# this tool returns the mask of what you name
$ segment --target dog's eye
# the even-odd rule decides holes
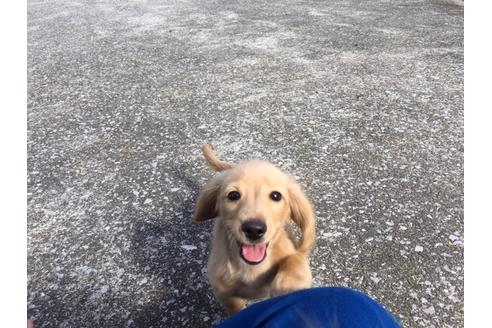
[[[277,202],[281,200],[282,196],[279,192],[275,191],[273,191],[272,193],[271,191],[270,197],[272,200],[277,201]]]
[[[239,192],[235,191],[232,191],[227,194],[227,198],[231,201],[235,201],[239,200],[241,196]]]

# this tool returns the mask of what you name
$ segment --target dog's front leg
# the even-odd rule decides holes
[[[231,273],[223,269],[229,267],[228,262],[221,262],[222,258],[216,257],[216,253],[212,253],[208,263],[208,277],[216,298],[226,309],[229,314],[233,314],[242,310],[245,306],[245,301],[236,295],[235,288],[236,283],[234,279],[231,278]]]
[[[272,282],[270,293],[272,297],[288,293],[297,290],[311,287],[312,283],[312,277],[308,262],[306,258],[303,254],[293,254],[286,257],[280,261],[278,270]]]

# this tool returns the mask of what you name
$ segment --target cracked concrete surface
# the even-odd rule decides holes
[[[269,160],[297,177],[316,206],[318,242],[311,261],[316,286],[349,286],[366,292],[382,302],[407,327],[457,327],[463,325],[463,8],[449,1],[415,0],[254,1],[28,1],[28,317],[36,319],[38,327],[209,327],[225,318],[225,313],[214,299],[204,273],[212,224],[192,225],[190,216],[199,189],[212,175],[201,156],[200,144],[210,142],[220,157],[233,162],[258,157]]]

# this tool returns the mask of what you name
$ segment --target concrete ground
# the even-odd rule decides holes
[[[316,286],[349,286],[369,293],[392,311],[405,327],[458,327],[463,325],[463,7],[450,1],[426,0],[236,1],[212,0],[156,1],[40,1],[28,0],[28,317],[36,319],[38,327],[209,327],[225,318],[225,313],[215,300],[204,273],[212,222],[194,226],[190,218],[198,190],[212,175],[201,156],[200,144],[210,142],[220,157],[229,161],[257,158],[267,159],[296,176],[316,206],[318,242],[311,261]]]

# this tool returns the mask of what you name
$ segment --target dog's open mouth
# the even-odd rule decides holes
[[[240,244],[240,255],[242,259],[246,262],[251,265],[255,265],[261,263],[266,257],[267,253],[266,251],[268,246],[268,242],[263,244]]]

